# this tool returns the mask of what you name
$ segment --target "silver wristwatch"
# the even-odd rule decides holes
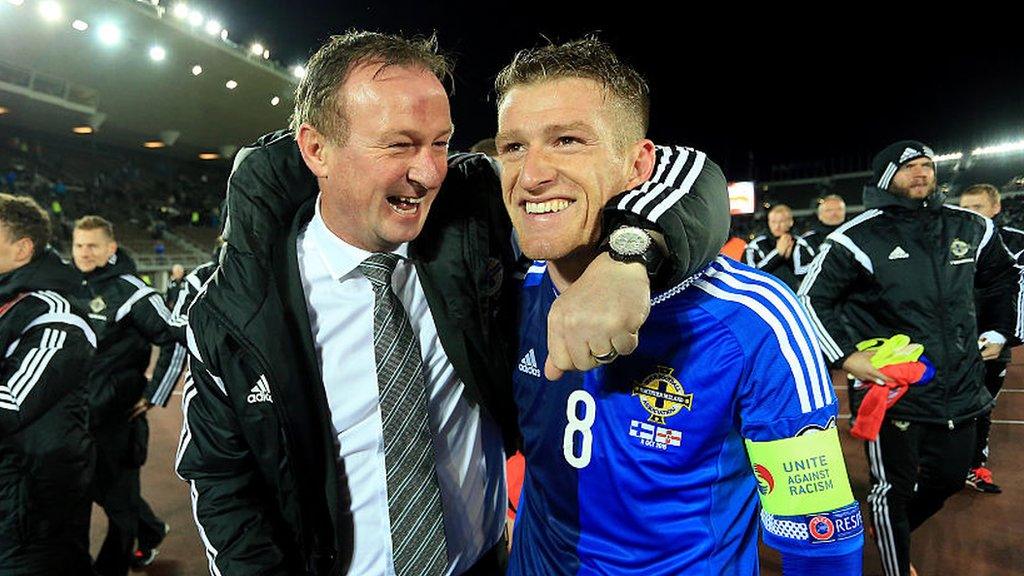
[[[664,259],[660,249],[655,244],[650,234],[642,228],[634,226],[623,226],[611,232],[606,243],[606,247],[612,259],[621,262],[636,262],[643,263],[647,269],[650,276],[656,275]]]

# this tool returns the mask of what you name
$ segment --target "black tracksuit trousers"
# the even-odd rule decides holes
[[[940,510],[947,498],[961,490],[972,459],[975,446],[976,423],[972,420],[958,425],[951,430],[948,425],[898,421],[887,416],[883,421],[878,440],[865,443],[873,488],[868,496],[876,539],[886,576],[905,576],[909,574],[911,532]]]

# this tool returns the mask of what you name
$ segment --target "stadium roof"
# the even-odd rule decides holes
[[[140,148],[144,142],[162,142],[165,146],[161,152],[194,159],[201,153],[219,153],[229,157],[235,148],[286,124],[290,112],[295,76],[284,67],[270,60],[266,47],[259,55],[230,41],[221,24],[205,18],[195,10],[180,14],[148,2],[117,0],[0,0],[0,109],[0,125],[21,126],[69,136],[75,127],[93,127],[94,133],[82,137],[117,145]]]

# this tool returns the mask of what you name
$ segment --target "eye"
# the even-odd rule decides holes
[[[388,145],[388,148],[395,149],[407,149],[413,146],[411,142],[395,142]]]
[[[501,155],[510,154],[514,154],[520,152],[523,148],[522,144],[514,142],[510,142],[502,145],[499,151]]]
[[[570,146],[576,144],[582,143],[581,139],[574,136],[559,136],[555,142],[556,146]]]

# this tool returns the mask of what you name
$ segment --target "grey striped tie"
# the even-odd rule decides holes
[[[392,275],[400,257],[390,253],[376,253],[362,262],[359,268],[372,284],[375,294],[374,317],[374,341],[385,451],[386,476],[395,572],[397,576],[443,574],[447,565],[447,558],[442,505],[436,473],[431,435],[428,425],[427,400],[420,347],[404,308],[392,288]]]

